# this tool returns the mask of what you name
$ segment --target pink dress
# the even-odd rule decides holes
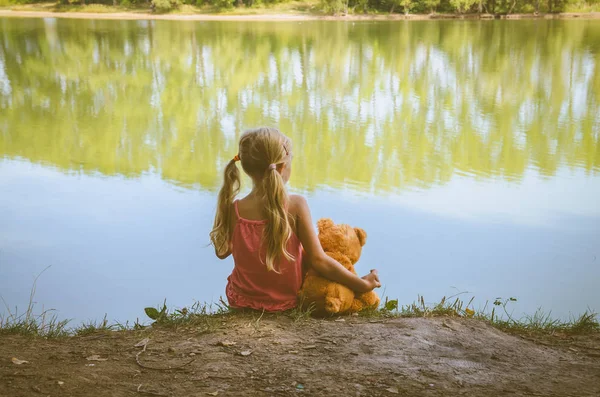
[[[234,205],[236,217],[236,222],[232,239],[232,253],[235,265],[226,287],[226,295],[231,308],[248,308],[269,311],[281,311],[297,307],[297,295],[302,283],[302,245],[297,237],[293,232],[286,249],[295,259],[292,263],[283,258],[274,264],[279,273],[268,271],[266,267],[266,253],[262,246],[263,230],[267,220],[250,220],[240,217],[238,207],[238,202],[234,201]]]

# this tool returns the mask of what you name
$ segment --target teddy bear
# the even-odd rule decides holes
[[[303,309],[312,308],[314,316],[325,316],[335,314],[355,313],[365,309],[378,307],[381,298],[373,291],[356,295],[352,290],[341,284],[330,281],[320,276],[308,263],[307,270],[301,290],[299,292],[299,303]],[[331,219],[324,218],[317,221],[318,237],[323,249],[328,256],[334,259],[356,275],[354,265],[361,257],[362,249],[366,242],[367,233],[362,229],[343,224],[336,225]]]

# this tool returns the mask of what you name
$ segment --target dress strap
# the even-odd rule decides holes
[[[238,201],[240,200],[235,200],[233,204],[234,206],[234,211],[237,219],[239,220],[241,217],[239,213],[238,205]]]

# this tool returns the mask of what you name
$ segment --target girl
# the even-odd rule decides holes
[[[234,308],[247,308],[269,311],[281,311],[293,308],[297,305],[297,295],[302,283],[302,264],[303,258],[325,277],[345,285],[358,293],[370,291],[380,285],[376,269],[361,279],[324,253],[312,224],[311,216],[306,200],[300,196],[287,194],[285,186],[291,175],[292,145],[290,139],[274,128],[260,128],[244,132],[239,141],[239,153],[226,166],[223,186],[218,194],[218,206],[213,227],[210,236],[217,257],[224,259],[233,254],[234,268],[226,286],[226,293],[230,306]],[[242,200],[234,200],[240,189],[240,176],[236,164],[239,160],[243,169],[252,180],[254,189]]]

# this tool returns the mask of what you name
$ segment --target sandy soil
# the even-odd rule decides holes
[[[477,320],[446,318],[426,318],[372,320],[349,316],[341,320],[308,320],[297,322],[283,316],[258,319],[239,316],[229,316],[218,320],[218,324],[208,334],[195,327],[100,333],[88,336],[53,340],[36,339],[14,336],[0,336],[0,396],[274,396],[299,394],[319,396],[600,396],[600,333],[574,337],[554,336],[543,339],[509,335]],[[148,337],[146,349],[135,344]],[[28,363],[15,364],[12,357]]]
[[[292,21],[325,20],[358,21],[363,20],[428,20],[451,19],[494,19],[492,15],[483,14],[479,15],[475,14],[461,15],[452,14],[414,15],[405,16],[400,14],[386,15],[362,15],[328,16],[295,13],[275,14],[230,15],[208,14],[158,14],[139,12],[95,13],[83,12],[26,11],[17,11],[6,9],[0,9],[0,17],[61,18],[84,19],[140,20],[169,20],[208,21],[212,20],[219,21]],[[600,19],[600,12],[593,12],[589,13],[576,13],[542,14],[536,16],[532,14],[514,14],[502,17],[506,19]]]

